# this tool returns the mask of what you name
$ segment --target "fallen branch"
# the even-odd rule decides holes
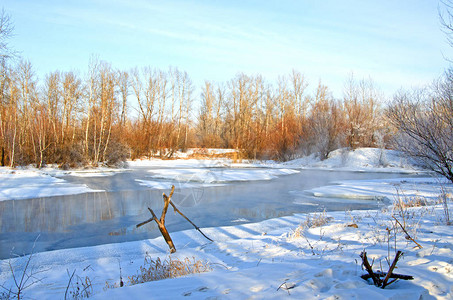
[[[372,266],[369,264],[366,253],[364,250],[360,255],[361,259],[362,257],[362,262],[365,268],[369,275],[369,279],[370,277],[372,279],[375,286],[381,286],[381,282],[380,278],[375,275],[372,269]]]
[[[397,251],[397,253],[387,273],[380,271],[374,272],[371,265],[369,264],[365,250],[359,255],[362,259],[363,265],[368,273],[361,276],[362,279],[367,280],[371,278],[375,286],[380,287],[383,289],[387,286],[399,279],[410,280],[414,279],[413,276],[408,275],[394,274],[393,272],[399,259],[403,254],[401,251]],[[389,282],[389,281],[390,278],[395,279]],[[385,278],[382,281],[381,277]]]
[[[158,219],[156,215],[152,209],[148,207],[148,209],[151,213],[152,217],[147,220],[136,225],[137,228],[142,226],[150,222],[155,221],[160,231],[166,242],[170,248],[170,252],[173,253],[177,251],[170,236],[165,226],[165,219],[169,204],[173,207],[174,211],[178,213],[190,223],[194,226],[196,230],[200,232],[205,238],[212,242],[213,240],[206,236],[197,225],[196,225],[186,216],[179,210],[171,200],[175,189],[174,184],[168,197],[165,193],[163,193],[164,205],[160,219]]]
[[[136,225],[137,228],[146,224],[154,220],[158,226],[159,229],[166,242],[170,249],[171,254],[172,253],[176,252],[176,249],[172,240],[165,226],[165,218],[168,208],[168,206],[170,202],[176,186],[172,186],[172,188],[169,196],[167,196],[164,192],[163,195],[164,201],[164,205],[160,219],[158,219],[152,209],[148,207],[148,209],[152,215],[152,218],[149,219],[141,223]]]
[[[384,288],[388,285],[388,281],[394,269],[395,268],[398,261],[402,254],[402,252],[398,250],[393,261],[382,284],[382,288]],[[392,282],[394,282],[393,280]]]
[[[393,273],[390,276],[390,278],[393,278],[407,280],[413,280],[414,278],[414,277],[409,275],[405,275]],[[374,275],[378,277],[386,277],[387,275],[387,273],[386,272],[378,271],[373,273],[375,274]],[[371,278],[369,274],[364,274],[360,276],[362,279],[367,280]]]

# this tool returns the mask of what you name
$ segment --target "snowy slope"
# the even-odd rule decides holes
[[[361,171],[384,172],[398,172],[407,173],[421,171],[414,163],[412,160],[406,157],[399,151],[379,149],[375,148],[360,148],[352,151],[345,149],[339,149],[332,152],[326,160],[320,160],[314,155],[309,156],[283,163],[288,166],[310,168],[316,168],[340,170]]]

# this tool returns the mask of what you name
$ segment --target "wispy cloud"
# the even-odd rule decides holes
[[[5,0],[20,20],[17,27],[22,28],[24,42],[33,41],[33,47],[43,53],[47,51],[61,55],[60,61],[72,61],[84,59],[94,52],[115,62],[136,65],[153,64],[160,66],[175,65],[185,69],[194,77],[206,79],[212,77],[225,80],[234,72],[242,71],[261,74],[270,77],[287,72],[293,68],[299,69],[316,82],[320,78],[326,78],[328,84],[341,87],[345,77],[352,71],[359,76],[371,76],[390,89],[403,83],[416,82],[438,74],[446,64],[443,59],[442,54],[452,49],[443,46],[444,40],[438,26],[437,6],[428,0],[413,5],[410,0],[392,1],[327,0],[322,2],[285,0],[281,1],[187,1],[177,0],[165,1],[127,0],[31,1]],[[78,57],[63,56],[77,47]],[[37,39],[32,34],[41,30],[42,39]],[[29,49],[28,55],[38,57],[38,52]],[[47,63],[51,58],[40,57],[38,62]]]

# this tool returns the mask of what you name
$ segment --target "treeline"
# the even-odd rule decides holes
[[[191,110],[191,95],[193,88],[188,75],[175,69],[164,72],[148,68],[127,72],[115,70],[106,62],[94,60],[90,64],[88,73],[83,79],[75,72],[54,72],[47,75],[43,82],[38,82],[29,62],[22,61],[12,68],[3,67],[1,71],[0,94],[0,132],[1,164],[9,166],[35,164],[39,167],[51,163],[67,166],[96,165],[102,161],[112,165],[129,157],[150,156],[158,152],[163,153],[186,147],[189,142],[189,114]],[[138,118],[128,118],[130,96],[135,96],[137,100]]]
[[[0,81],[0,134],[1,164],[11,166],[34,164],[39,167],[51,163],[66,167],[96,165],[100,163],[115,164],[129,158],[158,156],[170,158],[177,149],[183,151],[189,147],[237,148],[246,158],[268,158],[284,160],[316,152],[325,159],[331,151],[341,147],[385,146],[391,132],[383,117],[382,101],[371,81],[357,81],[351,77],[346,86],[343,99],[334,99],[326,86],[320,83],[312,94],[307,93],[308,84],[301,73],[294,71],[287,76],[280,77],[276,83],[267,82],[262,76],[238,75],[226,83],[214,83],[206,81],[197,95],[192,81],[187,73],[174,68],[165,71],[146,67],[125,71],[113,69],[107,62],[92,59],[87,75],[81,76],[74,72],[52,72],[41,81],[37,80],[30,62],[22,61],[13,66],[2,65]],[[199,109],[195,109],[194,101],[200,101]]]
[[[242,150],[247,158],[269,158],[286,160],[317,152],[323,160],[332,151],[341,147],[349,147],[353,149],[364,146],[384,146],[388,133],[387,127],[382,117],[382,109],[378,106],[382,101],[371,81],[356,81],[351,77],[347,85],[344,99],[334,99],[326,86],[319,83],[313,95],[306,93],[308,84],[301,73],[294,71],[288,76],[280,77],[276,84],[267,83],[261,76],[248,76],[241,73],[225,84],[214,84],[207,81],[202,89],[201,106],[196,129],[197,145],[204,147],[222,147]]]

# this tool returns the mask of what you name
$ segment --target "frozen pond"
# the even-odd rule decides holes
[[[395,173],[375,173],[311,170],[297,170],[266,168],[228,168],[207,166],[198,168],[166,168],[154,167],[137,167],[107,176],[98,176],[98,174],[67,175],[62,178],[71,183],[85,184],[91,189],[104,191],[61,196],[5,201],[0,202],[0,259],[8,258],[12,254],[22,255],[31,251],[34,242],[36,239],[35,252],[137,240],[156,237],[160,234],[154,221],[136,230],[135,225],[151,217],[146,207],[152,208],[159,217],[163,205],[162,192],[169,192],[172,183],[177,187],[172,201],[199,227],[214,227],[252,222],[304,212],[362,209],[372,209],[380,206],[383,202],[377,200],[341,199],[313,197],[303,191],[326,185],[332,182],[342,180],[384,179],[409,176]],[[181,216],[173,214],[171,207],[166,219],[167,228],[171,232],[193,228]]]

